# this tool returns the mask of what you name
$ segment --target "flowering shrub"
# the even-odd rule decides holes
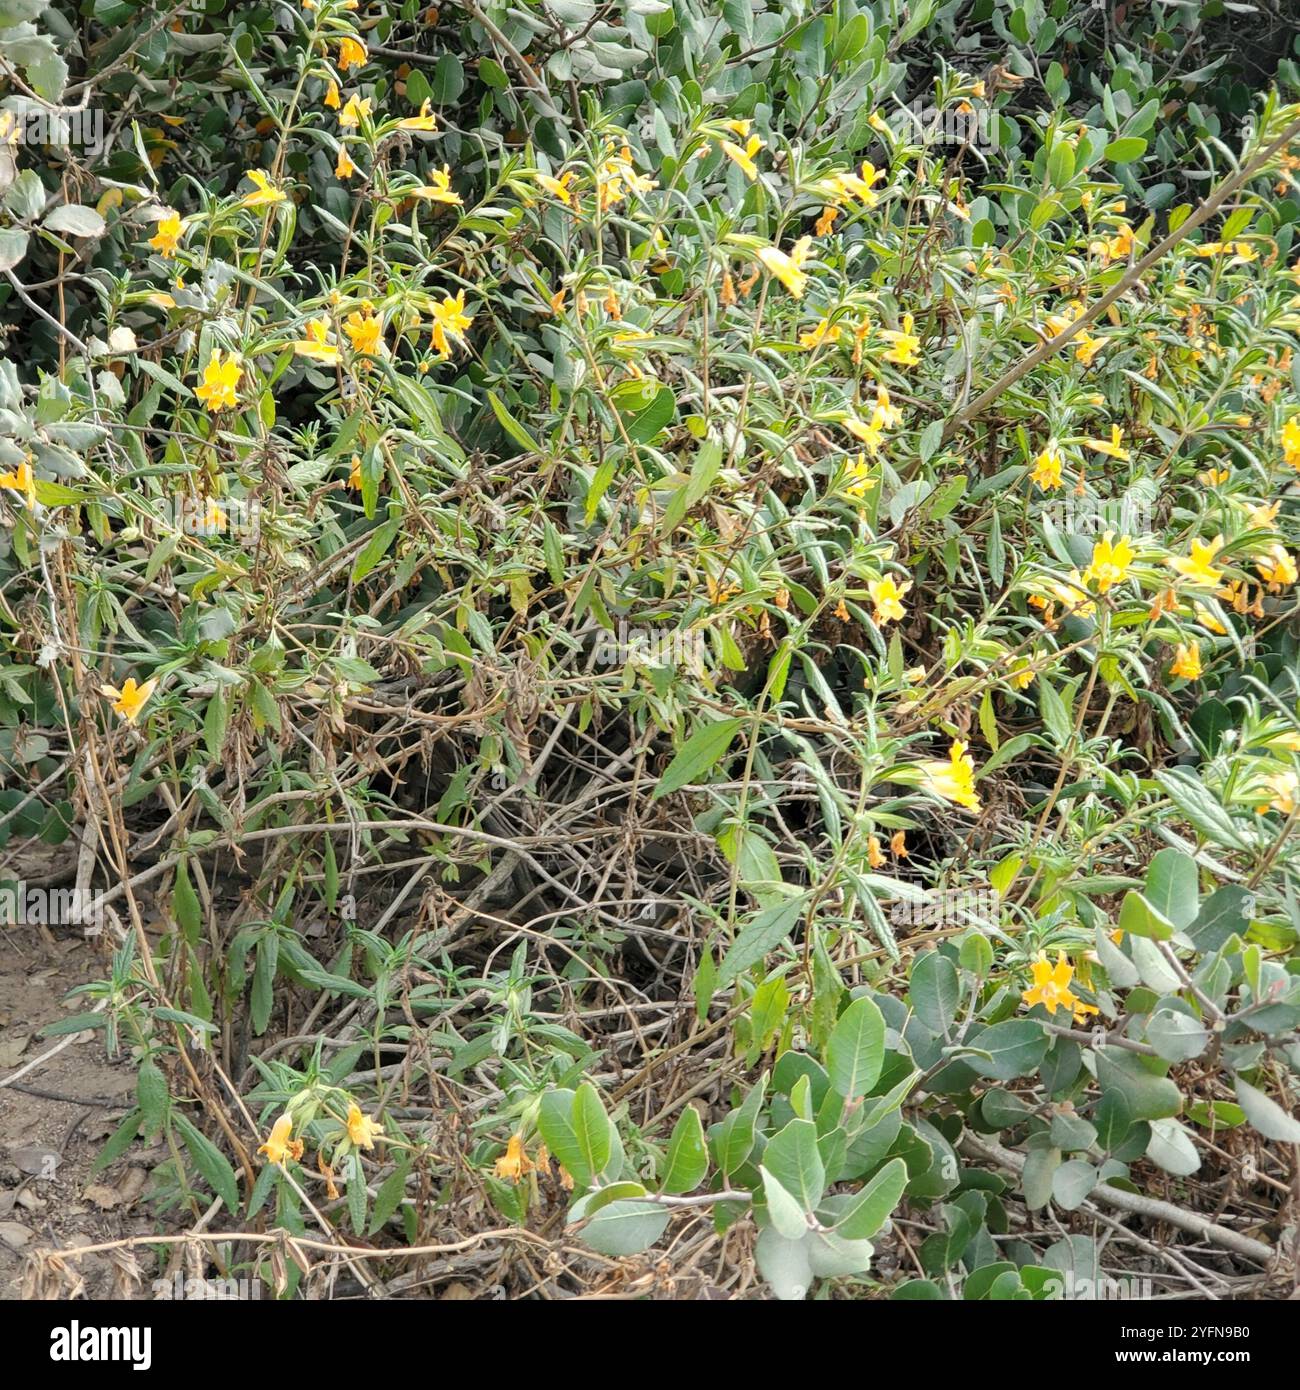
[[[1300,109],[1271,87],[1184,120],[1095,43],[1085,6],[977,4],[978,48],[955,43],[956,4],[698,7],[690,0],[400,11],[343,0],[207,15],[119,5],[125,38],[46,78],[35,20],[72,35],[60,8],[0,0],[0,50],[19,114],[33,103],[103,103],[112,135],[92,158],[10,143],[0,157],[0,253],[12,330],[0,372],[0,830],[16,865],[31,838],[68,845],[70,872],[108,914],[105,975],[59,1032],[95,1027],[138,1065],[138,1099],[101,1156],[114,1163],[140,1135],[168,1139],[152,1188],[157,1210],[189,1223],[215,1195],[242,1230],[326,1233],[340,1274],[381,1292],[415,1283],[424,1249],[470,1238],[548,1248],[553,1295],[609,1286],[687,1297],[713,1267],[737,1295],[1027,1299],[1050,1296],[1051,1271],[1099,1277],[1103,1220],[1129,1259],[1148,1259],[1155,1223],[1205,1244],[1154,1268],[1177,1288],[1276,1266],[1295,1154],[1300,986],[1293,834],[1300,812],[1300,683],[1296,662]],[[318,1263],[248,1245],[251,1269],[286,1294]],[[1180,9],[1155,33],[1213,45]]]

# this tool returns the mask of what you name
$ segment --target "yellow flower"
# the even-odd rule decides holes
[[[1200,657],[1199,642],[1194,641],[1187,645],[1178,645],[1173,663],[1170,669],[1170,675],[1191,681],[1200,679],[1203,670]]]
[[[1191,553],[1189,557],[1173,557],[1168,560],[1169,565],[1194,584],[1209,587],[1217,587],[1222,577],[1222,571],[1213,567],[1212,562],[1223,545],[1223,539],[1221,535],[1208,542],[1194,538],[1191,543]]]
[[[1022,992],[1023,1002],[1029,1006],[1040,1004],[1053,1016],[1059,1006],[1070,1012],[1075,1021],[1083,1022],[1088,1014],[1098,1014],[1097,1007],[1084,1003],[1069,988],[1074,972],[1064,953],[1060,951],[1055,968],[1049,964],[1045,952],[1040,952],[1032,965],[1032,987]]]
[[[1217,487],[1228,481],[1231,477],[1231,470],[1227,468],[1205,470],[1197,474],[1197,480],[1207,487]]]
[[[381,350],[382,322],[374,313],[372,305],[366,300],[359,310],[354,310],[344,322],[344,329],[355,352],[363,355],[378,356]]]
[[[914,320],[913,315],[909,313],[904,315],[901,330],[882,330],[881,336],[893,345],[884,355],[884,360],[903,366],[913,366],[920,363],[918,352],[920,340],[913,332]]]
[[[865,460],[864,455],[859,454],[856,460],[848,465],[844,486],[847,492],[856,497],[860,497],[877,486],[877,479],[872,476],[871,468]]]
[[[631,150],[625,144],[617,156],[609,155],[602,164],[598,178],[598,203],[602,211],[613,207],[630,193],[642,193],[650,191],[658,186],[657,181],[641,174],[634,167]]]
[[[1253,529],[1272,530],[1281,506],[1280,500],[1268,505],[1260,504],[1249,509],[1248,514],[1249,525]]]
[[[1043,490],[1053,490],[1062,487],[1063,456],[1059,447],[1054,441],[1048,444],[1035,460],[1033,469],[1030,474],[1031,480]]]
[[[883,177],[884,171],[875,169],[869,162],[863,162],[859,175],[852,172],[834,174],[828,181],[840,197],[856,197],[867,208],[873,207],[878,200],[872,186]]]
[[[575,196],[571,186],[575,179],[574,171],[566,171],[558,179],[539,172],[534,175],[537,182],[544,190],[560,201],[570,206],[576,206]]]
[[[1256,813],[1261,815],[1273,810],[1288,816],[1295,812],[1300,795],[1300,781],[1295,772],[1288,770],[1265,777],[1263,784],[1264,790],[1269,793],[1269,801],[1256,806]]]
[[[1105,340],[1091,335],[1085,330],[1076,335],[1073,342],[1076,359],[1086,366],[1090,366],[1098,352],[1105,347]]]
[[[462,206],[462,199],[450,186],[450,174],[449,167],[444,165],[443,169],[431,171],[431,183],[411,190],[411,196],[451,205]]]
[[[366,1116],[354,1102],[350,1102],[347,1115],[346,1126],[349,1138],[356,1147],[373,1151],[375,1135],[381,1135],[381,1123]]]
[[[363,43],[351,37],[343,37],[340,41],[339,58],[338,65],[340,72],[346,73],[350,68],[363,66],[367,58],[367,49]]]
[[[269,206],[286,201],[286,195],[271,184],[266,174],[260,170],[250,169],[244,174],[256,187],[256,191],[244,197],[240,206],[248,207]]]
[[[903,418],[901,409],[893,405],[887,388],[882,384],[878,384],[875,408],[873,412],[873,422],[878,422],[881,428],[895,428],[901,424]]]
[[[912,581],[904,581],[900,586],[891,575],[887,575],[878,580],[868,581],[867,589],[875,605],[873,617],[877,625],[884,625],[894,621],[901,621],[905,615],[905,610],[902,600],[912,586]]]
[[[839,209],[832,205],[825,205],[814,226],[814,234],[820,237],[829,234],[835,221],[839,215]]]
[[[425,99],[422,103],[419,115],[398,120],[397,128],[402,130],[419,131],[433,131],[436,127],[436,119],[430,112],[430,99]]]
[[[1197,621],[1208,630],[1219,635],[1227,635],[1228,630],[1221,621],[1214,616],[1201,602],[1194,602],[1194,611]]]
[[[339,348],[330,341],[330,326],[327,320],[323,318],[309,320],[305,328],[305,338],[294,343],[294,353],[325,363],[337,363],[340,358]]]
[[[732,141],[721,141],[721,147],[728,157],[738,165],[749,180],[753,181],[757,178],[758,170],[753,158],[764,146],[763,140],[758,135],[751,135],[743,148]]]
[[[1122,461],[1129,461],[1131,457],[1130,453],[1122,447],[1123,433],[1121,427],[1112,425],[1111,430],[1111,437],[1109,441],[1090,438],[1086,438],[1083,442],[1095,451]]]
[[[348,488],[359,491],[363,488],[363,481],[361,461],[360,457],[355,454],[351,456],[351,461]]]
[[[811,245],[811,237],[805,236],[797,241],[788,255],[774,246],[759,248],[758,258],[765,268],[797,299],[802,297],[808,277],[802,267],[808,257]]]
[[[473,323],[473,316],[465,314],[465,292],[462,288],[456,296],[446,296],[440,304],[433,306],[432,343],[441,360],[445,360],[451,356],[450,339],[464,343],[464,334]]]
[[[1284,426],[1281,433],[1281,442],[1283,447],[1285,463],[1300,472],[1300,415],[1289,420]]]
[[[926,761],[920,765],[923,777],[922,785],[934,794],[974,812],[981,811],[981,804],[974,788],[974,764],[964,742],[955,741],[951,744],[949,761],[936,760]]]
[[[890,839],[890,853],[896,858],[906,858],[910,857],[906,848],[905,831],[899,829]]]
[[[296,1160],[301,1158],[304,1146],[301,1140],[291,1140],[292,1118],[286,1113],[277,1119],[267,1141],[258,1148],[258,1154],[266,1154],[268,1161],[273,1164],[283,1164],[287,1156]]]
[[[242,362],[239,354],[232,352],[222,361],[222,349],[213,349],[208,364],[204,370],[202,382],[195,390],[195,394],[212,414],[226,408],[234,408],[237,403],[237,393],[242,375]]]
[[[829,317],[823,317],[813,328],[800,334],[799,339],[800,346],[806,349],[815,349],[824,343],[837,341],[842,333],[839,324],[832,324]]]
[[[1107,531],[1101,539],[1095,543],[1091,562],[1084,574],[1084,581],[1102,594],[1125,579],[1135,557],[1133,550],[1128,538],[1122,535],[1118,541],[1113,541],[1113,532]]]
[[[1015,659],[1009,671],[1009,678],[1014,686],[1018,689],[1025,690],[1036,678],[1036,672],[1028,658],[1022,656]]]
[[[326,107],[335,110],[339,109],[341,102],[339,87],[333,79],[329,79],[326,94],[323,100]]]
[[[339,125],[344,128],[356,128],[362,119],[371,115],[372,105],[370,98],[361,98],[353,93],[348,99],[338,117]]]
[[[155,248],[165,259],[173,256],[177,248],[183,228],[181,219],[177,213],[169,209],[166,214],[157,224],[155,235],[150,239],[148,244]]]
[[[1258,561],[1256,566],[1257,572],[1268,586],[1270,592],[1278,593],[1297,581],[1297,568],[1295,560],[1281,543],[1275,543],[1268,550],[1262,560]]]
[[[20,492],[24,495],[28,510],[33,510],[36,502],[35,479],[30,463],[25,460],[17,465],[16,469],[0,473],[0,487]]]
[[[336,177],[342,179],[350,178],[357,172],[357,168],[351,158],[345,146],[340,145],[339,152],[334,172]]]
[[[888,862],[882,850],[880,840],[876,835],[870,835],[867,842],[868,864],[871,869],[877,869],[882,867]]]
[[[495,1161],[495,1177],[517,1183],[521,1177],[534,1169],[535,1165],[524,1152],[523,1139],[520,1134],[513,1134],[508,1142],[506,1153]]]
[[[134,678],[128,678],[121,689],[105,684],[100,687],[100,693],[113,702],[112,709],[124,718],[127,723],[134,723],[156,687],[157,679],[151,679],[138,686]]]

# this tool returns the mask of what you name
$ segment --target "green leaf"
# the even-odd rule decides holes
[[[611,1125],[598,1092],[592,1083],[586,1081],[575,1093],[572,1110],[572,1129],[586,1168],[594,1177],[602,1172],[609,1161],[612,1149]]]
[[[149,1058],[141,1063],[137,1078],[136,1092],[139,1109],[138,1121],[146,1135],[153,1136],[161,1130],[170,1105],[170,1095],[165,1077],[157,1065]]]
[[[913,1009],[921,1023],[934,1034],[945,1035],[955,1018],[961,995],[960,975],[950,959],[937,950],[928,950],[914,958],[909,984],[909,999]]]
[[[64,204],[51,211],[41,224],[45,230],[57,233],[64,233],[79,237],[98,238],[106,231],[105,219],[94,209],[85,205]]]
[[[1119,926],[1121,930],[1134,936],[1159,941],[1168,940],[1174,936],[1174,925],[1164,918],[1147,900],[1143,894],[1130,890],[1123,899],[1119,920]]]
[[[174,1111],[171,1122],[179,1132],[197,1170],[225,1204],[232,1216],[237,1215],[239,1210],[238,1182],[234,1170],[228,1161],[209,1139],[181,1114]]]
[[[655,801],[697,781],[717,764],[727,751],[744,720],[737,718],[727,718],[703,725],[696,729],[674,757],[656,787],[651,799]]]
[[[1108,162],[1115,164],[1129,163],[1141,157],[1147,149],[1147,141],[1142,137],[1131,136],[1114,139],[1106,146],[1105,157]]]
[[[834,1090],[846,1100],[855,1100],[869,1092],[879,1079],[884,1060],[885,1022],[879,1009],[872,1000],[864,996],[852,1002],[841,1015],[827,1043],[826,1064]]]
[[[623,428],[632,443],[647,443],[658,435],[674,416],[676,407],[674,393],[664,384],[648,379],[624,382],[611,393],[610,398],[620,416]]]
[[[769,1216],[775,1229],[787,1240],[800,1240],[809,1230],[808,1219],[804,1209],[799,1202],[764,1165],[760,1165],[760,1173]]]
[[[800,1202],[805,1212],[812,1213],[820,1201],[825,1188],[826,1173],[819,1149],[816,1124],[808,1120],[793,1119],[770,1140],[763,1152],[763,1165],[789,1193]]]
[[[1136,1121],[1160,1119],[1177,1115],[1182,1107],[1182,1096],[1177,1085],[1167,1078],[1148,1071],[1136,1056],[1105,1047],[1096,1051],[1097,1080],[1105,1092],[1115,1088],[1122,1093],[1132,1119]]]
[[[707,1148],[701,1118],[694,1106],[686,1105],[673,1129],[666,1157],[664,1174],[660,1187],[662,1193],[681,1194],[691,1192],[700,1184],[707,1172],[708,1164]]]
[[[1196,918],[1199,910],[1199,891],[1197,867],[1191,856],[1176,848],[1165,848],[1155,854],[1148,868],[1144,897],[1152,907],[1179,930],[1189,927]]]
[[[1009,1080],[1029,1074],[1037,1069],[1048,1049],[1049,1040],[1042,1026],[1031,1019],[1013,1019],[993,1025],[967,1038],[967,1045],[989,1056],[963,1056],[962,1060],[980,1075],[998,1080]]]
[[[1250,1125],[1266,1138],[1280,1142],[1294,1144],[1300,1143],[1300,1121],[1267,1095],[1237,1076],[1235,1084],[1236,1097]]]
[[[879,1232],[900,1201],[908,1179],[906,1164],[901,1158],[894,1158],[882,1168],[856,1196],[840,1217],[833,1228],[837,1234],[848,1239],[870,1239]]]
[[[582,1228],[581,1235],[583,1241],[599,1253],[614,1257],[637,1254],[651,1246],[663,1233],[670,1217],[666,1208],[644,1200],[616,1200],[602,1209]]]
[[[550,1153],[566,1170],[573,1179],[576,1190],[581,1191],[589,1187],[594,1175],[587,1161],[584,1148],[579,1142],[573,1119],[575,1092],[564,1089],[556,1089],[544,1093],[539,1108],[538,1127]]]
[[[721,988],[753,966],[763,961],[768,954],[782,944],[791,933],[803,914],[806,899],[802,896],[786,900],[761,911],[743,927],[726,953],[718,969],[716,987]]]

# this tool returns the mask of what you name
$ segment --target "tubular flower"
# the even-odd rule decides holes
[[[839,215],[839,209],[832,205],[825,205],[814,226],[814,234],[819,237],[828,235],[831,231],[834,223]]]
[[[574,171],[565,171],[558,179],[552,176],[540,173],[534,174],[537,184],[553,197],[571,207],[577,206],[572,186],[575,180]]]
[[[890,852],[896,858],[910,858],[906,845],[906,831],[898,830],[890,838]]]
[[[846,491],[852,496],[860,498],[877,485],[877,479],[873,477],[871,467],[867,463],[864,455],[859,454],[856,460],[848,465],[844,486]]]
[[[1279,593],[1297,581],[1297,566],[1294,558],[1281,543],[1274,543],[1256,565],[1257,572],[1267,585],[1270,593]]]
[[[266,174],[262,170],[250,169],[244,174],[256,187],[256,191],[244,197],[240,206],[248,207],[271,206],[286,201],[286,196],[282,191],[271,184]]]
[[[759,171],[753,157],[765,146],[763,141],[758,135],[750,135],[744,147],[726,139],[721,142],[721,148],[725,153],[742,171],[751,182],[756,180]]]
[[[0,487],[23,493],[28,510],[33,510],[36,502],[35,477],[30,463],[25,460],[14,469],[0,474]]]
[[[1059,953],[1055,967],[1049,964],[1045,951],[1039,953],[1032,966],[1032,987],[1022,992],[1022,999],[1027,1006],[1040,1004],[1053,1016],[1059,1006],[1070,1012],[1075,1021],[1081,1022],[1090,1014],[1096,1015],[1099,1011],[1097,1007],[1083,1002],[1069,988],[1074,972],[1063,951]]]
[[[1030,476],[1031,480],[1045,491],[1055,490],[1062,486],[1063,457],[1059,446],[1052,440],[1036,458]]]
[[[359,310],[354,310],[344,322],[344,329],[355,352],[362,355],[378,356],[381,350],[382,322],[374,313],[373,306],[366,300]]]
[[[884,360],[903,366],[919,365],[920,359],[918,353],[920,339],[913,333],[914,317],[909,313],[903,316],[901,330],[881,330],[881,336],[892,344],[890,350],[884,354]]]
[[[355,128],[359,126],[361,120],[370,116],[372,109],[372,101],[368,98],[361,98],[354,94],[349,96],[340,113],[338,119],[341,128]]]
[[[441,303],[433,306],[432,341],[440,359],[445,360],[451,356],[451,339],[464,344],[464,335],[473,322],[473,316],[465,314],[465,292],[462,288],[455,296],[446,296]]]
[[[1281,432],[1281,441],[1284,453],[1284,462],[1294,469],[1300,472],[1300,415],[1288,420]]]
[[[867,842],[868,864],[871,869],[879,869],[887,863],[887,859],[881,848],[881,842],[877,836],[870,835]]]
[[[979,812],[982,808],[974,786],[974,763],[964,742],[955,741],[951,744],[949,761],[933,760],[922,763],[923,786],[932,793],[973,812]]]
[[[242,375],[242,360],[239,354],[232,352],[222,361],[222,349],[214,349],[204,370],[202,382],[195,390],[195,394],[211,413],[216,413],[223,409],[236,407],[237,393]]]
[[[1082,440],[1087,446],[1095,451],[1116,459],[1120,461],[1127,461],[1131,460],[1131,455],[1123,446],[1123,430],[1118,426],[1112,425],[1111,430],[1111,436],[1109,441],[1091,438]]]
[[[422,103],[419,115],[398,120],[397,128],[402,130],[417,131],[432,131],[436,129],[436,119],[430,112],[431,101],[426,98]]]
[[[340,40],[338,66],[340,72],[345,73],[351,68],[363,66],[367,59],[367,50],[365,45],[357,39],[345,36]]]
[[[515,1133],[508,1142],[506,1153],[496,1160],[494,1171],[496,1178],[516,1183],[527,1173],[533,1171],[535,1166],[524,1151],[522,1135]]]
[[[614,207],[631,193],[646,193],[659,186],[657,181],[636,171],[630,147],[624,145],[617,155],[609,154],[602,164],[598,179],[598,201],[600,209],[604,211]]]
[[[457,206],[462,205],[462,199],[450,186],[450,174],[449,167],[445,165],[442,170],[433,170],[430,175],[432,182],[410,191],[412,196],[436,202]]]
[[[328,109],[339,110],[341,103],[340,91],[337,82],[330,78],[323,103]]]
[[[100,686],[100,694],[112,701],[112,707],[129,725],[134,723],[157,686],[157,679],[152,679],[138,685],[134,678],[128,678],[120,690],[108,684]]]
[[[808,276],[802,267],[808,257],[811,245],[811,237],[804,236],[796,242],[788,255],[774,246],[761,247],[757,257],[769,273],[781,282],[794,298],[801,298],[806,287]]]
[[[880,579],[868,582],[868,591],[875,605],[873,617],[876,623],[882,626],[895,621],[901,621],[905,615],[905,610],[902,600],[912,586],[912,581],[904,581],[900,586],[891,575],[886,575]]]
[[[304,1146],[301,1140],[291,1140],[292,1120],[287,1112],[277,1119],[266,1142],[259,1147],[257,1153],[266,1155],[268,1162],[281,1166],[287,1158],[300,1159],[302,1155]]]
[[[327,320],[323,318],[309,320],[305,327],[305,338],[294,343],[294,354],[332,365],[340,360],[340,349],[330,341],[330,326]]]
[[[801,333],[798,340],[801,347],[810,350],[815,349],[826,343],[834,343],[841,337],[841,329],[839,325],[831,323],[829,317],[822,317],[814,327]]]
[[[1200,657],[1199,642],[1194,641],[1187,645],[1180,644],[1176,650],[1175,659],[1170,668],[1170,675],[1192,681],[1201,678],[1203,668]]]
[[[181,219],[177,213],[169,209],[164,217],[158,222],[155,234],[148,242],[166,259],[171,258],[175,253],[181,237],[183,228]]]
[[[1295,772],[1288,770],[1264,778],[1263,789],[1268,795],[1268,800],[1256,806],[1256,814],[1264,814],[1272,810],[1288,816],[1294,813],[1300,800],[1300,781]]]
[[[1168,562],[1170,566],[1197,586],[1216,587],[1222,579],[1222,571],[1213,567],[1212,562],[1223,545],[1223,537],[1219,535],[1207,542],[1195,537],[1191,542],[1191,552],[1189,557],[1173,557]]]
[[[340,179],[349,179],[357,172],[357,167],[352,160],[345,146],[340,145],[339,152],[334,172],[336,177]]]
[[[379,1122],[363,1114],[355,1102],[350,1102],[347,1115],[346,1126],[349,1138],[356,1147],[373,1151],[375,1135],[381,1135],[381,1126]]]
[[[878,200],[872,186],[884,176],[884,171],[875,169],[869,162],[863,162],[859,173],[850,172],[833,175],[829,182],[839,196],[856,198],[867,208],[874,206]]]
[[[1114,532],[1108,531],[1095,543],[1091,562],[1083,576],[1086,583],[1094,587],[1098,593],[1104,594],[1126,577],[1135,557],[1134,552],[1128,538],[1123,536],[1117,541],[1113,541]]]

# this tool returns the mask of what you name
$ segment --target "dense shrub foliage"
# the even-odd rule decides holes
[[[1300,121],[1285,5],[895,0],[579,0],[421,7],[341,0],[242,6],[0,0],[0,191],[0,771],[4,874],[17,880],[33,839],[62,847],[63,883],[88,891],[105,964],[62,1030],[97,1028],[138,1067],[138,1099],[101,1158],[161,1134],[168,1150],[150,1185],[158,1218],[190,1227],[219,1199],[204,1257],[292,1295],[319,1270],[379,1293],[421,1288],[421,1261],[452,1245],[519,1297],[593,1292],[1006,1300],[1054,1297],[1063,1281],[1137,1272],[1182,1295],[1280,1279],[1294,1215],[1300,1025],[1300,675],[1297,665]],[[51,127],[103,117],[97,147]]]

